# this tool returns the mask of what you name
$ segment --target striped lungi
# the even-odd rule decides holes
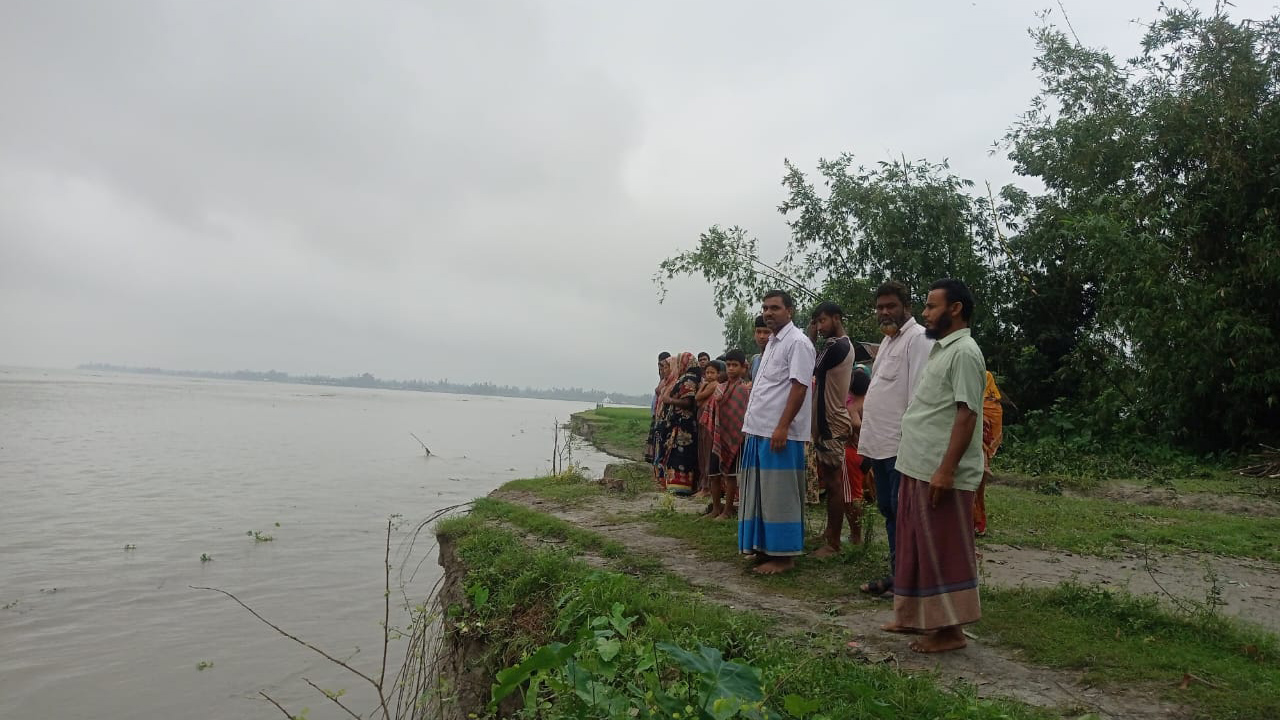
[[[973,527],[974,491],[952,490],[944,493],[936,508],[930,505],[930,483],[902,475],[896,524],[896,571],[893,585],[895,622],[904,627],[927,630],[977,622],[981,616]]]
[[[760,552],[772,556],[796,556],[803,553],[805,480],[805,442],[788,440],[782,452],[772,452],[769,438],[747,434],[741,453],[739,472],[740,499],[738,536],[740,551],[744,553]]]

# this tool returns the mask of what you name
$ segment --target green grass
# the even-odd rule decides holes
[[[1081,494],[1100,495],[1120,486],[1163,488],[1171,489],[1179,493],[1209,493],[1225,495],[1235,494],[1260,497],[1272,502],[1280,501],[1280,482],[1271,479],[1240,476],[1228,471],[1210,466],[1199,466],[1191,471],[1158,478],[1137,475],[1109,478],[1088,474],[1047,473],[1042,475],[1030,474],[1008,467],[997,458],[996,473],[999,484],[1033,490],[1052,485]]]
[[[574,415],[575,428],[594,445],[602,451],[615,456],[635,461],[642,461],[652,413],[648,408],[600,408],[595,410],[583,411]]]
[[[1027,659],[1044,665],[1081,670],[1091,680],[1116,683],[1142,681],[1164,689],[1168,700],[1189,703],[1200,718],[1243,718],[1280,717],[1280,649],[1274,636],[1217,615],[1184,615],[1168,610],[1152,598],[1137,598],[1071,582],[1045,589],[983,587],[984,619],[974,630],[985,640],[1021,649]],[[1179,492],[1247,493],[1280,499],[1280,482],[1236,476],[1229,471],[1234,461],[1203,461],[1179,455],[1161,459],[1158,453],[1131,457],[1120,454],[1060,452],[1043,444],[1001,454],[996,460],[996,472],[1015,486],[995,485],[988,489],[989,541],[1107,556],[1146,545],[1164,551],[1191,551],[1280,561],[1280,524],[1273,519],[1231,515],[1103,499],[1042,494],[1037,489],[1065,488],[1085,495],[1101,493],[1120,482],[1171,488]],[[882,541],[850,551],[834,562],[802,561],[795,574],[758,580],[771,591],[832,600],[850,593],[857,583],[878,574],[886,552]],[[738,561],[733,523],[700,523],[687,516],[658,511],[642,517],[659,534],[683,540],[703,558]],[[1187,671],[1220,687],[1192,683],[1185,691],[1176,688]],[[879,522],[873,509],[866,517],[873,523]]]
[[[659,509],[640,516],[657,534],[682,540],[703,559],[742,564],[746,575],[762,586],[780,594],[836,601],[857,595],[861,583],[884,576],[887,571],[887,545],[883,540],[883,524],[879,525],[880,537],[865,545],[854,546],[844,542],[840,555],[828,559],[800,558],[793,572],[776,576],[760,576],[745,572],[747,565],[737,547],[737,523],[700,520],[691,515]],[[825,518],[825,510],[810,508],[807,514],[808,535],[814,535],[821,531]],[[809,542],[812,547],[816,548],[817,542]]]
[[[1167,699],[1193,704],[1199,717],[1221,719],[1280,718],[1280,646],[1274,636],[1211,614],[1185,615],[1171,613],[1149,597],[1137,598],[1097,587],[1068,582],[1051,589],[983,589],[983,619],[974,629],[983,639],[1022,649],[1028,660],[1050,666],[1079,669],[1090,682],[1147,682],[1165,689]],[[1186,690],[1176,689],[1187,672],[1219,687],[1192,682]]]
[[[841,637],[813,635],[800,638],[779,633],[770,617],[713,604],[687,590],[612,571],[594,569],[574,558],[571,544],[551,549],[527,547],[512,531],[492,524],[485,516],[496,512],[509,521],[519,518],[585,544],[605,544],[605,540],[593,540],[552,523],[546,524],[505,508],[482,505],[472,515],[441,522],[437,532],[454,541],[467,571],[465,587],[485,589],[483,608],[450,608],[453,617],[470,611],[482,621],[469,626],[482,628],[494,644],[493,669],[509,666],[540,645],[553,640],[570,641],[557,627],[576,627],[575,618],[608,615],[614,603],[622,603],[626,614],[640,616],[635,627],[640,643],[670,642],[690,649],[702,645],[719,648],[728,658],[760,669],[773,706],[790,693],[819,701],[824,718],[877,718],[910,717],[1023,720],[1050,717],[1047,713],[1014,702],[977,700],[971,688],[941,688],[928,674],[905,675],[885,665],[861,664],[847,654]]]
[[[579,505],[588,501],[592,498],[608,493],[608,490],[598,483],[591,482],[578,472],[568,471],[563,473],[536,478],[517,479],[504,484],[501,490],[530,492],[548,500],[567,506]]]
[[[629,463],[614,467],[614,478],[620,485],[615,488],[609,488],[575,470],[542,477],[513,480],[503,485],[501,490],[530,492],[543,498],[565,506],[576,506],[584,504],[597,497],[608,494],[635,497],[641,494],[656,491],[651,467],[640,463]]]
[[[1114,684],[1130,682],[1150,683],[1174,703],[1188,703],[1201,718],[1280,717],[1280,646],[1274,636],[1216,614],[1186,614],[1170,611],[1150,597],[1139,598],[1069,582],[1047,589],[983,587],[984,618],[974,629],[983,641],[1020,649],[1028,660],[1047,666],[1080,670],[1089,681]],[[974,703],[959,711],[939,705],[937,685],[905,685],[902,676],[872,672],[843,655],[840,637],[818,636],[799,639],[780,636],[769,619],[707,603],[684,580],[669,575],[654,558],[636,557],[623,545],[569,523],[522,506],[495,500],[480,500],[473,514],[441,525],[441,533],[490,535],[505,532],[488,524],[497,520],[538,536],[564,542],[544,551],[558,557],[557,574],[574,562],[574,555],[590,551],[610,559],[610,568],[639,578],[582,570],[556,581],[581,587],[594,608],[606,610],[613,601],[623,602],[629,614],[642,613],[657,641],[717,645],[730,656],[762,668],[791,692],[820,699],[852,717],[875,717],[868,699],[893,697],[893,712],[905,717],[996,717]],[[868,546],[846,548],[840,557],[825,561],[802,558],[795,572],[779,577],[756,577],[744,574],[769,592],[830,602],[836,614],[846,599],[867,603],[856,592],[857,584],[881,572],[887,549],[878,537]],[[657,534],[680,539],[705,559],[738,563],[734,523],[696,520],[692,515],[661,508],[630,519],[648,523]],[[1089,518],[1104,501],[1051,497],[1002,487],[990,500],[1010,512],[1015,495],[1032,508],[1057,507],[1077,518]],[[509,602],[554,595],[554,589],[517,578]],[[481,566],[486,577],[516,574],[543,567],[542,561]],[[1103,547],[1122,540],[1108,535],[1088,539],[1058,538],[1053,541]],[[1176,689],[1185,672],[1214,684],[1192,683],[1187,690]],[[1010,717],[1036,716],[1034,712],[1020,706],[1002,706]],[[489,551],[511,551],[516,541],[489,544]],[[1026,515],[1021,520],[1029,530],[1038,516]],[[822,519],[813,511],[809,519],[814,531]],[[973,702],[965,692],[950,698]],[[1102,505],[1133,508],[1124,502]],[[800,667],[802,679],[789,678]],[[545,489],[565,480],[543,483]],[[823,694],[835,688],[838,698]],[[1209,526],[1221,528],[1221,518]]]
[[[987,488],[987,509],[989,517],[988,541],[1042,548],[1057,548],[1084,554],[1112,556],[1122,551],[1146,545],[1164,551],[1197,551],[1232,557],[1259,558],[1280,562],[1280,522],[1270,519],[1164,507],[1101,499],[1047,495],[1029,490],[995,485]]]
[[[1259,496],[1274,501],[1280,501],[1280,481],[1268,478],[1246,477],[1220,470],[1194,477],[1175,478],[1170,485],[1179,492],[1203,492],[1223,494],[1238,494]]]

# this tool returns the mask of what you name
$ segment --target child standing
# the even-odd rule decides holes
[[[740,453],[744,440],[743,425],[751,384],[745,377],[747,372],[746,355],[740,350],[734,349],[725,354],[726,379],[718,393],[714,406],[712,440],[713,454],[710,486],[712,507],[709,517],[722,520],[737,519],[737,475]]]

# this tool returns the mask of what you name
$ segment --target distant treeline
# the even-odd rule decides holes
[[[228,372],[175,370],[121,366],[100,363],[81,364],[77,369],[172,376],[254,381],[283,382],[301,384],[372,388],[472,395],[599,402],[607,399],[616,404],[647,406],[651,401],[649,396],[612,393],[593,389],[573,388],[560,388],[542,389],[485,383],[459,384],[446,380],[429,381],[417,380],[407,381],[380,379],[368,373],[347,377],[332,377],[319,375],[297,376],[274,370],[265,371],[243,370]]]

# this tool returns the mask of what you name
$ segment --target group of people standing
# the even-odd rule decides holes
[[[659,355],[659,373],[647,450],[658,483],[670,493],[710,497],[705,516],[738,520],[738,549],[755,559],[754,573],[775,574],[790,571],[805,550],[804,514],[810,464],[826,496],[827,522],[815,557],[838,554],[846,520],[852,543],[861,542],[862,499],[872,494],[885,521],[889,547],[888,573],[861,585],[861,591],[894,600],[894,619],[884,630],[922,635],[910,647],[919,652],[943,652],[965,646],[962,626],[980,619],[974,537],[986,531],[984,492],[990,459],[999,446],[1002,420],[1000,393],[969,330],[975,299],[962,281],[947,278],[931,284],[919,324],[913,316],[910,295],[902,284],[890,280],[875,290],[875,317],[885,337],[874,354],[845,334],[843,310],[827,301],[813,309],[806,332],[794,324],[795,300],[781,289],[764,294],[755,332],[760,353],[749,358],[738,349],[713,360],[708,354]]]

